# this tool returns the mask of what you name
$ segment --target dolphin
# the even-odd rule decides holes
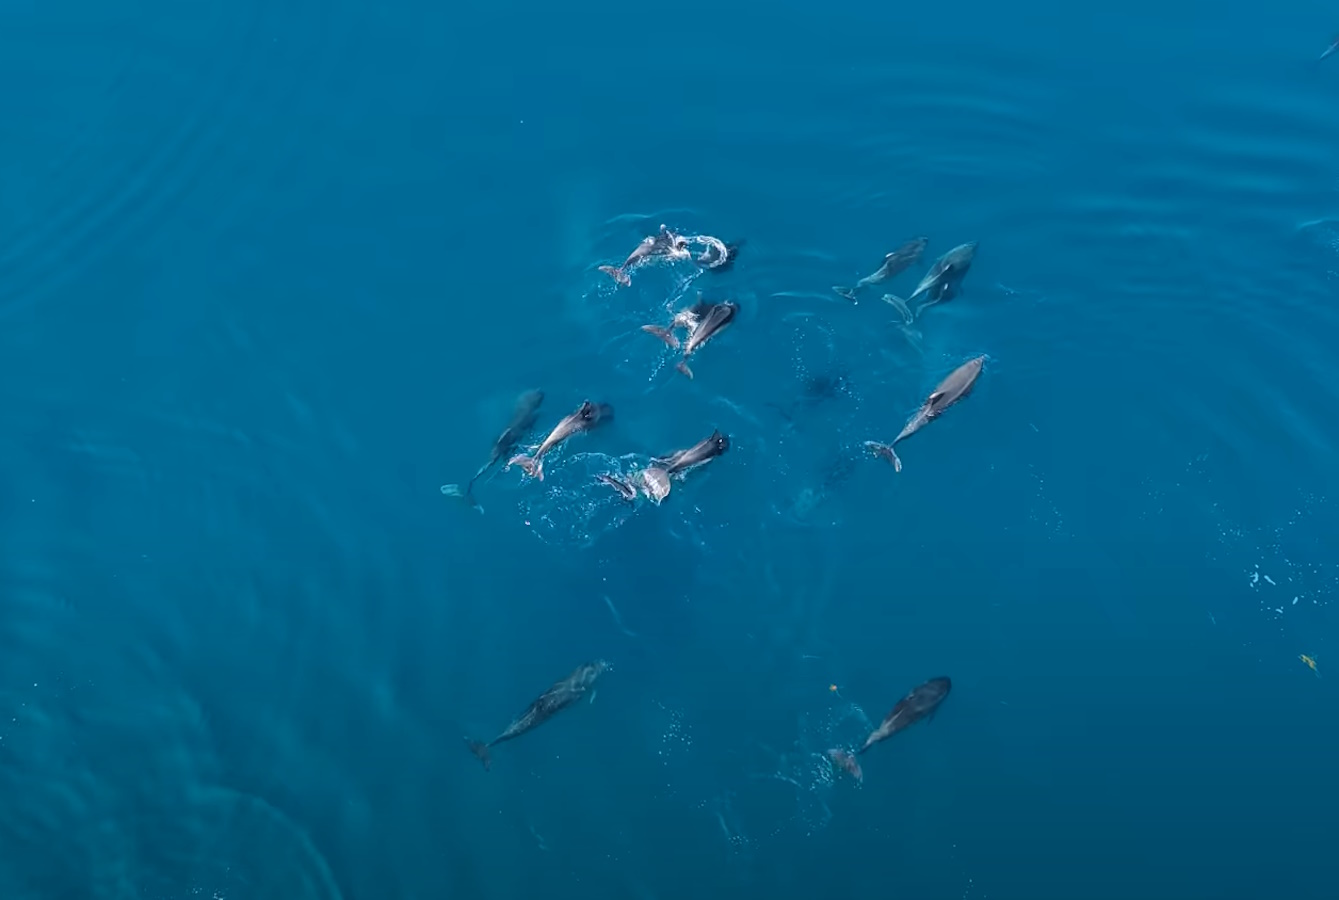
[[[595,403],[585,400],[577,410],[563,418],[544,439],[533,455],[520,454],[512,457],[507,465],[519,465],[529,475],[543,481],[542,456],[573,435],[589,431],[613,419],[614,412],[612,406],[606,403]]]
[[[581,701],[589,693],[592,704],[595,698],[594,684],[601,675],[611,668],[605,660],[596,660],[579,666],[565,678],[555,683],[537,698],[495,738],[487,742],[466,739],[467,746],[481,762],[486,770],[491,768],[490,749],[497,744],[517,738],[543,724],[559,712]]]
[[[655,335],[672,348],[678,349],[681,343],[673,333],[674,328],[685,328],[690,332],[683,347],[683,359],[676,365],[676,369],[691,379],[693,374],[687,363],[688,357],[731,323],[740,309],[738,304],[732,301],[713,303],[702,301],[699,296],[698,302],[688,309],[676,314],[669,328],[651,325],[642,325],[642,330]]]
[[[937,260],[909,297],[904,299],[890,293],[883,297],[884,301],[895,307],[909,324],[925,309],[940,302],[952,300],[957,296],[963,279],[969,270],[977,247],[977,242],[973,241],[954,247]],[[930,298],[913,314],[911,304],[923,296]]]
[[[476,472],[463,489],[459,484],[449,484],[441,486],[441,491],[445,496],[462,498],[472,507],[483,513],[483,508],[472,495],[472,488],[476,481],[508,454],[512,452],[537,420],[538,410],[544,399],[544,391],[530,390],[523,393],[516,401],[510,421],[494,442],[488,459]]]
[[[688,240],[670,230],[666,225],[662,224],[657,234],[644,238],[620,266],[599,266],[599,271],[609,275],[620,286],[631,285],[629,270],[648,261],[655,257],[663,257],[673,260],[689,258]]]
[[[682,475],[693,469],[706,464],[727,451],[730,447],[730,439],[717,429],[708,437],[688,448],[676,451],[668,456],[656,458],[653,462],[670,476]]]
[[[968,396],[981,372],[986,357],[982,355],[969,360],[958,367],[939,383],[917,411],[907,422],[897,437],[889,444],[866,440],[865,446],[879,456],[889,461],[899,473],[903,465],[894,449],[896,445],[918,431],[964,397]]]
[[[923,719],[932,719],[937,709],[951,691],[951,680],[947,677],[936,677],[916,687],[897,703],[878,727],[868,735],[863,745],[855,751],[856,755],[863,754],[873,746]]]
[[[1332,55],[1337,51],[1339,51],[1339,37],[1336,37],[1326,50],[1318,57],[1318,61],[1322,61]]]
[[[899,274],[919,260],[928,242],[927,238],[921,236],[910,240],[886,255],[880,268],[873,273],[859,280],[854,287],[833,286],[833,290],[840,296],[857,303],[857,294],[864,288],[879,284]]]

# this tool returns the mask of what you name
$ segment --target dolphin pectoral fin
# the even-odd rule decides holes
[[[592,706],[595,701],[598,691],[592,689],[589,702]]]
[[[838,295],[854,303],[858,303],[857,297],[853,288],[841,286],[833,286],[832,289]]]
[[[892,294],[885,294],[882,299],[887,303],[897,309],[902,316],[906,324],[911,324],[913,320],[913,316],[906,300]]]

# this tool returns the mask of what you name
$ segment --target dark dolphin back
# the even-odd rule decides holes
[[[951,679],[944,676],[930,679],[916,689],[913,693],[913,705],[916,712],[922,714],[932,711],[945,699],[951,690]]]

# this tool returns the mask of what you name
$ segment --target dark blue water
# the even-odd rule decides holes
[[[59,0],[0,7],[0,895],[9,900],[616,897],[1231,898],[1335,896],[1338,532],[1339,60],[1315,61],[1339,25],[1331,4],[1018,3],[665,6],[212,1],[103,4]],[[615,422],[554,452],[541,484],[509,469],[477,489],[483,516],[439,492],[480,465],[520,391],[543,389],[540,435],[587,397],[614,405]],[[876,289],[853,305],[833,294],[914,235],[929,237],[925,258],[885,287],[903,296],[950,246],[980,242],[960,295],[905,326]],[[728,454],[676,485],[663,505],[626,505],[592,477],[694,443],[716,427],[733,439]],[[617,262],[658,225],[746,242],[732,271],[646,266],[621,290],[595,266]],[[597,656],[613,663],[595,699],[495,752],[486,773],[461,741],[493,736],[546,686]],[[914,685],[939,674],[954,680],[941,712],[865,754],[863,786],[833,768],[824,751],[856,742]],[[692,381],[639,325],[663,322],[697,296],[740,303],[738,320],[694,357]],[[973,394],[900,448],[901,474],[864,452],[863,440],[888,440],[946,372],[977,353],[989,358]],[[842,379],[830,396],[808,397],[814,378]]]

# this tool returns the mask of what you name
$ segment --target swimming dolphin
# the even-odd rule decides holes
[[[466,739],[467,746],[481,762],[486,770],[491,769],[491,757],[489,752],[494,745],[517,738],[543,724],[559,712],[584,699],[589,691],[591,702],[595,699],[594,684],[601,675],[611,667],[605,660],[596,660],[581,665],[565,678],[555,683],[536,699],[494,739],[484,742]]]
[[[986,357],[982,355],[969,360],[958,367],[939,383],[917,411],[907,422],[897,437],[889,444],[866,440],[865,446],[879,456],[889,461],[899,473],[903,465],[893,449],[897,444],[918,431],[964,397],[968,396],[981,372]]]
[[[475,482],[515,448],[533,426],[537,418],[538,410],[544,399],[544,393],[539,390],[529,390],[522,394],[515,403],[511,420],[494,442],[488,459],[476,472],[462,490],[459,484],[449,484],[441,486],[441,491],[445,496],[462,498],[472,507],[483,513],[483,508],[472,495],[472,488]]]
[[[676,369],[691,379],[693,374],[687,363],[688,357],[731,323],[740,309],[733,301],[710,303],[700,300],[691,307],[676,314],[669,328],[651,325],[641,326],[643,330],[658,337],[672,348],[678,349],[681,343],[673,333],[674,328],[686,328],[689,332],[684,348],[683,359],[676,365]]]
[[[727,451],[730,446],[730,438],[715,429],[711,435],[686,449],[676,451],[668,456],[654,459],[654,463],[671,476],[684,474],[690,470],[706,464]]]
[[[917,686],[895,705],[879,726],[868,735],[862,747],[855,751],[856,755],[863,754],[873,746],[923,719],[932,719],[938,707],[951,691],[951,680],[947,677],[937,677]]]
[[[605,403],[594,403],[586,399],[577,410],[563,418],[546,437],[532,455],[519,454],[508,460],[508,466],[515,464],[520,466],[530,476],[543,480],[542,457],[556,446],[575,434],[587,432],[612,419],[614,414],[613,407]]]
[[[909,297],[905,299],[889,294],[883,297],[884,301],[897,308],[909,325],[925,309],[940,302],[955,299],[960,289],[962,280],[970,269],[978,243],[974,241],[955,246],[937,260]],[[930,298],[913,314],[911,304],[923,296]]]
[[[1322,53],[1318,59],[1318,61],[1322,61],[1336,52],[1339,48],[1339,37],[1336,37],[1329,47]]]
[[[644,238],[620,266],[599,265],[599,271],[606,273],[620,286],[631,285],[629,271],[655,257],[665,257],[672,260],[690,258],[687,239],[669,230],[667,226],[662,223],[657,234]]]
[[[597,475],[597,480],[612,487],[627,501],[634,501],[639,493],[644,495],[658,506],[671,490],[671,477],[683,478],[689,471],[704,465],[728,451],[731,440],[717,429],[708,437],[689,448],[677,451],[667,456],[653,459],[651,465],[626,478],[605,474]]]
[[[839,295],[853,302],[857,302],[857,294],[864,288],[881,283],[899,274],[919,260],[923,251],[928,243],[928,239],[922,236],[910,240],[892,252],[885,255],[884,261],[878,270],[858,281],[854,287],[833,286],[833,290]]]

